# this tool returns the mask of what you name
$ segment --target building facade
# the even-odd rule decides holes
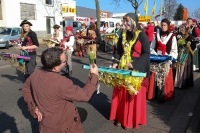
[[[26,19],[30,21],[33,25],[31,29],[36,32],[39,37],[45,37],[53,33],[53,25],[55,24],[62,25],[63,20],[65,20],[69,18],[73,19],[75,21],[77,20],[76,17],[86,17],[92,19],[96,19],[96,9],[92,9],[78,6],[76,6],[76,1],[74,0],[0,0],[0,27],[4,26],[11,27],[19,27],[19,26],[21,22],[22,21]],[[103,18],[107,18],[112,17],[112,13],[110,12],[100,10],[100,17]]]
[[[29,21],[34,25],[30,28],[38,34],[38,36],[45,36],[52,33],[53,29],[52,28],[54,24],[60,24],[60,21],[62,21],[62,1],[60,0],[29,0],[31,1],[23,0],[1,0],[0,9],[0,26],[19,27],[20,23],[25,19],[29,20]]]

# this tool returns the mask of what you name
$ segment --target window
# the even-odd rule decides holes
[[[108,27],[114,27],[114,22],[109,22],[109,24],[110,26]]]
[[[107,17],[107,13],[102,12],[101,15],[101,17]]]
[[[48,5],[52,5],[54,3],[52,1],[54,0],[45,0],[46,4]]]
[[[2,20],[3,19],[2,14],[2,7],[1,0],[0,1],[0,20]]]
[[[19,28],[13,28],[11,35],[11,36],[15,36],[20,34]]]
[[[11,31],[11,28],[9,28],[1,27],[0,30],[0,34],[6,35],[10,35]]]
[[[35,4],[20,3],[21,16],[21,20],[26,20],[24,19],[31,20],[36,20],[36,13]]]

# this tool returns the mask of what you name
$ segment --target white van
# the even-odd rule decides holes
[[[108,28],[109,26],[108,33],[110,33],[115,29],[116,25],[116,23],[118,23],[122,24],[122,20],[121,19],[113,18],[100,18],[100,32],[103,31],[103,27],[105,22],[108,22]],[[95,24],[96,22],[98,20],[95,20]]]

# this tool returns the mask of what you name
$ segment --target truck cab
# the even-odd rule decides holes
[[[73,33],[74,33],[81,27],[82,23],[77,21],[71,20],[65,20],[65,25],[64,23],[65,27],[70,26],[74,27],[73,28]]]

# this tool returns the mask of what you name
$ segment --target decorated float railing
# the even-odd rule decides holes
[[[31,60],[30,59],[30,57],[28,56],[23,56],[14,54],[4,53],[0,53],[0,60],[3,60],[8,62],[11,66],[15,67],[15,68],[23,73],[25,72],[25,61]]]
[[[156,61],[163,62],[171,60],[174,62],[177,62],[177,60],[171,56],[165,55],[166,56],[158,55],[150,55],[150,61]]]
[[[107,86],[112,87],[122,87],[127,88],[128,92],[132,95],[136,95],[138,94],[141,87],[141,83],[142,83],[144,77],[146,77],[146,73],[136,72],[138,71],[124,70],[116,69],[112,68],[102,67],[98,67],[99,73],[99,81],[105,83]],[[90,66],[86,65],[83,65],[83,68],[86,69],[90,69]]]
[[[166,56],[158,55],[150,55],[150,71],[154,73],[155,73],[155,80],[157,85],[159,89],[162,89],[163,85],[164,87],[165,79],[166,75],[168,75],[169,71],[172,66],[172,62],[176,63],[178,61],[171,56],[165,55]]]
[[[108,34],[101,34],[102,40],[105,40],[103,41],[107,42],[108,45],[113,45],[117,43],[118,39],[116,35],[116,33],[112,33]]]

